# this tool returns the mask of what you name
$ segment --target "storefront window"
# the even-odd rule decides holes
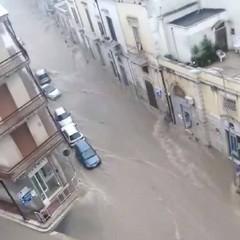
[[[61,186],[58,180],[50,163],[46,160],[45,160],[33,169],[29,175],[29,176],[39,195],[43,201],[52,197]]]

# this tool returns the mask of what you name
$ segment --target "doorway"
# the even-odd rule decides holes
[[[119,65],[120,70],[121,74],[121,77],[125,85],[128,86],[129,84],[127,78],[126,72],[123,66],[121,65]]]
[[[44,159],[41,163],[36,166],[28,175],[39,196],[45,205],[48,205],[50,200],[61,187],[61,185],[57,177],[54,172],[54,170],[51,165],[47,159]]]
[[[11,132],[10,134],[13,140],[17,146],[23,157],[24,158],[26,157],[34,151],[37,147],[37,145],[26,123],[24,123]]]
[[[97,52],[98,52],[102,66],[103,65],[104,67],[105,63],[102,53],[101,49],[98,43],[96,43]]]
[[[226,23],[222,22],[216,26],[215,29],[215,43],[218,48],[224,51],[227,51],[228,50],[227,43],[227,34],[225,24]]]
[[[145,83],[146,87],[149,100],[150,105],[158,109],[158,107],[155,95],[154,90],[152,83],[146,80],[145,79]]]
[[[185,129],[188,129],[192,127],[192,122],[190,113],[190,109],[187,107],[183,105],[181,105],[182,115],[182,117]]]

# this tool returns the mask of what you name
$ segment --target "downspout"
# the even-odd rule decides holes
[[[158,55],[157,59],[159,70],[161,76],[164,89],[164,90],[166,97],[167,102],[168,110],[170,114],[171,120],[175,125],[176,123],[176,118],[175,120],[174,110],[170,94],[169,95],[165,80],[163,74],[163,72],[160,65],[159,61],[159,57]]]
[[[10,198],[16,207],[20,214],[23,218],[24,221],[27,221],[28,219],[22,211],[15,200],[12,196],[8,189],[7,188],[5,184],[1,179],[0,182]]]
[[[177,59],[179,59],[179,56],[177,46],[174,32],[173,27],[171,27],[171,31],[174,44],[175,52],[176,50]]]

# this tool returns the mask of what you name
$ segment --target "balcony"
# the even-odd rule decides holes
[[[105,38],[104,43],[103,45],[106,46],[104,47],[110,50],[114,55],[121,55],[122,53],[122,49],[121,45],[117,42],[115,41],[111,41],[107,39],[106,40]]]
[[[39,108],[47,103],[47,101],[43,93],[40,93],[40,94],[33,98],[28,102],[11,114],[5,118],[0,121],[0,136],[8,133],[12,128],[22,124],[26,117],[28,117],[33,113]]]
[[[25,56],[23,52],[21,51],[14,54],[8,58],[1,62],[0,63],[0,78],[6,77],[17,71],[25,66],[29,63],[29,58]]]
[[[131,62],[140,66],[143,66],[148,64],[148,61],[144,51],[145,50],[141,50],[141,48],[137,49],[137,47],[128,47],[128,52],[127,56]]]
[[[22,173],[31,165],[39,159],[43,159],[46,156],[64,140],[61,133],[58,131],[51,136],[43,143],[39,146],[31,153],[16,165],[12,168],[7,170],[1,169],[0,172],[0,178],[4,179],[8,179],[9,178],[15,179]]]

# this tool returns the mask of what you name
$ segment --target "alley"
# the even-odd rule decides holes
[[[50,71],[54,83],[63,93],[61,98],[50,104],[52,109],[58,106],[64,106],[69,110],[78,126],[96,148],[103,162],[101,167],[92,171],[85,171],[77,161],[74,163],[88,189],[88,193],[69,213],[55,230],[82,240],[98,239],[103,240],[121,239],[144,240],[148,239],[155,240],[161,239],[172,240],[238,240],[240,233],[240,197],[235,194],[232,184],[233,172],[231,164],[218,153],[188,139],[185,134],[173,126],[169,128],[164,122],[161,115],[151,113],[148,109],[125,89],[119,85],[117,81],[107,69],[101,67],[90,58],[89,64],[80,50],[75,46],[68,47],[53,20],[43,15],[35,8],[31,0],[1,0],[0,3],[10,11],[10,17],[18,35],[23,39],[30,56],[33,69],[44,67]],[[4,231],[4,225],[1,220],[0,231]]]

